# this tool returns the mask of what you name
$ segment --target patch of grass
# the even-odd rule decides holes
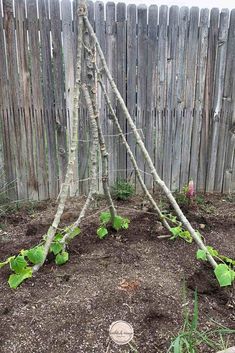
[[[124,200],[124,201],[129,199],[134,195],[135,191],[134,187],[131,183],[124,180],[117,180],[115,184],[111,187],[112,195],[116,200]]]
[[[183,326],[177,336],[173,338],[170,346],[167,353],[198,353],[202,352],[203,347],[209,347],[216,351],[222,350],[228,348],[230,339],[230,335],[235,335],[235,330],[227,328],[224,326],[219,324],[214,321],[217,325],[217,327],[213,329],[209,329],[201,330],[198,327],[199,316],[198,303],[198,297],[197,292],[195,292],[194,301],[194,305],[192,317],[190,319],[190,313],[187,307],[185,307],[184,314],[184,321]]]

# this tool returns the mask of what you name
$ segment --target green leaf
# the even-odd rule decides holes
[[[100,222],[104,224],[106,224],[111,220],[111,216],[110,212],[102,212],[100,215]]]
[[[102,239],[108,234],[108,230],[104,227],[99,227],[97,231],[97,234],[100,239]]]
[[[32,268],[28,267],[27,267],[23,269],[22,269],[20,273],[15,274],[11,274],[8,281],[10,287],[14,289],[15,289],[26,279],[32,277]]]
[[[50,251],[55,255],[56,255],[63,250],[63,245],[58,242],[53,242],[50,247]]]
[[[219,255],[219,258],[224,261],[234,266],[235,266],[235,260],[232,259],[228,257],[223,255]]]
[[[113,224],[113,228],[117,231],[121,229],[123,224],[123,218],[120,216],[115,216],[114,219]]]
[[[200,260],[206,261],[207,259],[206,251],[204,250],[198,249],[196,255],[196,257],[199,261]]]
[[[198,298],[197,289],[194,294],[194,306],[193,317],[191,325],[191,330],[192,332],[195,331],[198,325]]]
[[[19,273],[28,265],[26,260],[25,260],[24,256],[20,255],[16,256],[18,257],[13,258],[10,262],[10,266],[11,270],[15,272],[15,273]]]
[[[7,258],[4,262],[0,262],[0,268],[4,267],[6,265],[16,257],[14,256]]]
[[[214,247],[208,246],[207,245],[207,249],[211,256],[218,256],[219,255],[218,251],[213,248]]]
[[[234,271],[231,270],[228,265],[224,264],[218,264],[214,270],[214,272],[219,283],[221,287],[227,286],[231,285],[234,279]]]
[[[122,226],[120,226],[124,229],[128,229],[129,227],[130,220],[127,218],[122,218]]]
[[[54,238],[54,241],[60,241],[63,237],[64,236],[60,233],[57,233]]]
[[[34,264],[38,264],[43,262],[44,258],[44,247],[42,246],[38,246],[28,250],[27,256],[30,262]]]
[[[69,231],[69,239],[71,240],[81,233],[81,231],[79,227],[77,227],[71,231]]]
[[[185,240],[186,242],[191,243],[192,243],[193,239],[190,233],[188,232],[190,231],[181,231],[179,234],[179,236]]]
[[[170,229],[171,233],[173,234],[174,238],[178,236],[179,236],[179,235],[181,231],[181,227],[179,226],[171,228]]]
[[[177,336],[176,340],[174,342],[174,353],[181,353],[181,337],[179,336]]]
[[[69,257],[69,256],[68,252],[64,251],[65,252],[62,252],[56,255],[55,262],[58,265],[62,265],[64,264],[68,261]]]

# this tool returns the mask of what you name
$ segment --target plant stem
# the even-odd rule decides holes
[[[134,122],[131,117],[123,99],[116,85],[108,68],[104,55],[97,38],[87,16],[84,16],[84,21],[89,31],[91,37],[95,42],[102,66],[106,74],[108,80],[115,94],[118,101],[129,124],[133,132],[137,142],[147,163],[149,167],[154,180],[159,186],[163,190],[175,211],[177,215],[182,222],[184,226],[190,233],[193,238],[199,247],[206,252],[208,260],[214,269],[217,265],[214,259],[209,253],[206,247],[200,237],[191,225],[186,217],[181,210],[174,197],[169,189],[164,182],[158,175],[150,156],[142,140]]]

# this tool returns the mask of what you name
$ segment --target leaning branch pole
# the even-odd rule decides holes
[[[98,78],[98,81],[104,94],[105,99],[113,120],[116,126],[124,145],[125,145],[127,153],[129,156],[131,161],[137,177],[144,192],[148,198],[159,218],[167,230],[170,232],[170,227],[167,221],[164,217],[152,196],[148,190],[146,186],[139,170],[138,165],[134,156],[132,152],[124,134],[120,125],[116,114],[113,108],[105,87],[102,80]],[[98,70],[97,66],[95,70]]]
[[[74,90],[73,108],[72,129],[71,145],[70,148],[68,161],[67,170],[65,178],[65,182],[62,184],[59,196],[59,201],[56,214],[55,215],[54,220],[47,233],[46,240],[44,247],[44,254],[43,261],[39,264],[34,266],[34,272],[38,271],[38,270],[44,263],[47,257],[50,247],[55,235],[60,222],[60,220],[64,210],[66,200],[68,196],[69,187],[72,180],[73,174],[73,169],[76,158],[76,154],[78,139],[79,104],[80,94],[81,75],[82,55],[82,44],[83,32],[84,24],[83,17],[86,13],[86,5],[85,0],[80,0],[78,6],[77,13],[78,19],[77,23],[78,27],[77,46],[76,69],[76,76]]]
[[[106,74],[109,82],[123,111],[126,118],[133,132],[137,142],[147,163],[149,167],[154,180],[160,187],[163,190],[174,209],[177,215],[182,222],[184,226],[190,233],[193,238],[199,247],[206,252],[207,258],[211,265],[215,268],[217,264],[214,259],[209,253],[201,238],[196,231],[192,226],[181,210],[171,192],[168,188],[164,182],[158,175],[153,163],[145,146],[131,117],[123,99],[115,83],[109,70],[102,50],[100,46],[99,42],[93,29],[87,17],[88,16],[84,16],[84,21],[88,29],[92,39],[96,45],[98,53],[99,54],[102,67]]]
[[[98,135],[97,122],[96,124],[97,117],[94,113],[92,102],[87,85],[83,83],[82,88],[83,95],[87,108],[89,118],[90,126],[90,131],[92,143],[90,151],[90,157],[89,155],[90,165],[90,180],[91,180],[89,193],[87,198],[78,218],[69,229],[69,232],[65,234],[61,242],[64,246],[64,250],[66,245],[69,240],[70,234],[74,229],[78,227],[83,219],[96,191],[97,179],[97,155],[99,139]]]
[[[84,32],[84,45],[86,52],[86,57],[85,55],[86,60],[87,78],[87,85],[92,103],[93,108],[93,112],[96,117],[96,121],[98,132],[99,144],[101,157],[102,175],[102,182],[104,194],[108,204],[111,217],[111,221],[113,225],[116,214],[116,210],[112,198],[110,191],[109,184],[109,175],[108,160],[109,154],[108,154],[102,129],[100,121],[100,118],[97,103],[97,74],[95,64],[96,66],[96,47],[94,43],[90,41],[90,37],[89,33],[86,28]]]

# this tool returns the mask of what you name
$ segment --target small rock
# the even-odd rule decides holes
[[[206,225],[205,224],[201,224],[199,225],[200,229],[205,229]]]

